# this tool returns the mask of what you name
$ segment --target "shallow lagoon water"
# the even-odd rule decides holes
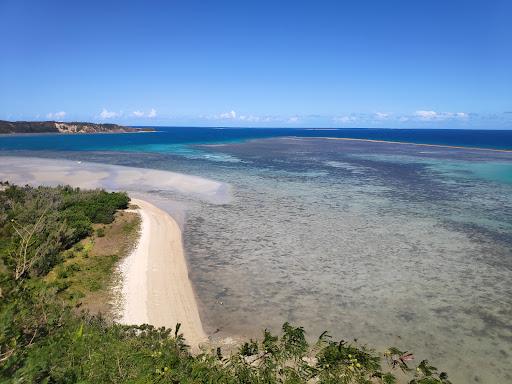
[[[509,361],[512,355],[512,191],[508,176],[512,171],[512,155],[441,149],[420,153],[419,147],[384,144],[330,142],[314,140],[273,139],[215,148],[243,161],[246,166],[239,171],[231,170],[216,177],[233,185],[236,200],[228,207],[206,207],[190,214],[186,235],[186,243],[192,265],[192,275],[205,306],[207,325],[220,328],[221,332],[245,334],[262,325],[276,329],[285,320],[304,325],[315,336],[327,328],[338,338],[355,338],[383,348],[391,344],[414,351],[420,358],[428,356],[436,365],[451,372],[456,382],[481,382],[504,383],[511,380]],[[493,166],[509,167],[503,179],[480,171]]]
[[[314,338],[326,329],[337,338],[352,338],[382,348],[392,345],[412,351],[421,359],[427,357],[440,368],[448,371],[455,382],[505,383],[512,381],[512,372],[509,364],[512,354],[512,154],[505,153],[390,144],[312,139],[273,138],[246,142],[191,147],[192,154],[140,148],[127,153],[114,151],[70,152],[38,152],[38,156],[61,157],[190,173],[231,184],[233,198],[228,204],[214,204],[183,194],[159,190],[146,191],[161,198],[181,202],[187,206],[184,237],[191,275],[202,309],[202,316],[207,330],[219,336],[232,335],[256,336],[265,326],[277,331],[284,320],[303,325]]]

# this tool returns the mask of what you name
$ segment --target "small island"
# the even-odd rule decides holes
[[[136,132],[155,131],[151,128],[136,128],[123,126],[115,124],[102,124],[86,122],[68,122],[46,121],[17,121],[13,122],[0,120],[0,134],[11,134],[34,133],[63,133],[67,134],[88,133],[131,133]]]

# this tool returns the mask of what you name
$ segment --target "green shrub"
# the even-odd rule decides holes
[[[4,264],[14,270],[18,279],[24,275],[43,276],[59,262],[63,250],[68,249],[74,245],[76,249],[80,249],[78,242],[92,233],[92,224],[99,223],[108,224],[112,222],[116,211],[127,207],[129,202],[128,194],[115,192],[110,193],[102,190],[85,191],[67,186],[53,188],[47,187],[34,188],[29,186],[22,187],[14,186],[8,186],[4,191],[0,191],[0,232],[2,240],[0,244],[0,256]],[[28,255],[29,262],[22,262],[21,254]],[[20,269],[19,262],[26,264]],[[24,250],[25,244],[31,244],[28,248]],[[98,236],[102,236],[102,231],[98,231]]]
[[[68,272],[65,267],[60,267],[57,273],[58,280],[59,279],[66,279],[68,276]]]

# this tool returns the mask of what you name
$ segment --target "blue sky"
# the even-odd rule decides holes
[[[193,1],[80,1],[0,0],[0,120],[37,120],[92,121],[142,125],[365,127],[512,128],[512,2],[506,0],[466,1],[451,0],[357,1]]]

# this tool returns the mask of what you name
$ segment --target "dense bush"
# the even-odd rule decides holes
[[[71,246],[92,233],[92,223],[99,223],[107,224],[113,222],[115,211],[128,207],[129,199],[125,193],[109,193],[102,190],[85,191],[67,186],[53,188],[47,187],[28,187],[8,186],[5,190],[0,192],[0,231],[4,239],[0,245],[0,256],[4,263],[15,270],[15,280],[19,279],[21,274],[29,274],[37,276],[45,275],[59,260],[60,253]]]
[[[108,193],[104,191],[90,191],[86,193],[67,193],[65,196],[63,209],[68,210],[77,211],[86,216],[91,222],[107,224],[112,222],[117,209],[126,208],[128,207],[129,199],[127,195],[123,193]]]

